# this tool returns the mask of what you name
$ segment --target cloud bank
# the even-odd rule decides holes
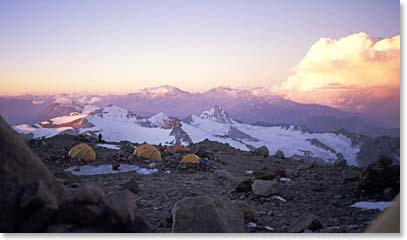
[[[400,36],[382,39],[373,38],[365,33],[360,33],[337,39],[323,38],[316,42],[310,49],[298,65],[293,68],[294,73],[276,89],[279,93],[292,100],[305,103],[318,103],[345,110],[365,112],[372,116],[382,114],[379,118],[392,125],[399,124],[400,90]]]

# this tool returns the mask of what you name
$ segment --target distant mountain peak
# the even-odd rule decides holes
[[[231,119],[222,107],[218,105],[214,105],[212,108],[206,111],[205,111],[200,114],[200,118],[205,119],[207,119],[219,122],[226,123],[231,123]]]
[[[141,90],[141,93],[146,94],[153,96],[163,96],[171,94],[182,94],[189,93],[174,86],[168,85],[162,85],[162,86],[147,88]]]

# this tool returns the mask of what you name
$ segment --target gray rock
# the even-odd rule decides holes
[[[275,180],[271,181],[267,180],[255,180],[253,184],[252,183],[252,187],[254,194],[261,196],[267,197],[271,195],[282,194],[286,192],[287,185],[281,183]]]
[[[84,184],[76,191],[75,192],[73,196],[73,200],[74,202],[85,203],[104,203],[105,194],[101,187],[95,184]]]
[[[246,224],[250,222],[254,222],[257,216],[256,210],[246,202],[244,201],[237,201],[235,204],[242,210],[244,218],[244,220]]]
[[[298,233],[305,232],[308,230],[314,232],[324,227],[322,223],[318,217],[311,213],[308,213],[308,212],[303,214],[294,221],[288,228],[288,232],[293,233]]]
[[[347,168],[343,169],[341,173],[342,175],[343,180],[346,181],[353,181],[358,179],[360,175],[360,172],[358,170],[351,168]]]
[[[118,171],[120,167],[120,163],[112,163],[112,170]]]
[[[173,223],[172,232],[199,233],[231,233],[244,232],[245,230],[243,215],[242,211],[228,200],[215,196],[211,196],[203,195],[205,196],[191,197],[182,199],[175,204],[172,210]]]
[[[389,201],[394,200],[392,199],[396,196],[396,192],[391,188],[386,188],[383,192],[383,196],[384,200]]]
[[[123,189],[127,189],[132,192],[135,193],[137,193],[139,190],[139,186],[137,182],[132,178],[133,179],[131,179],[127,182],[123,184]]]
[[[267,167],[264,167],[260,169],[253,171],[253,174],[256,179],[267,180],[272,180],[278,177],[284,177],[286,176],[286,172],[284,168],[278,167],[274,166],[276,167],[271,168]]]
[[[214,171],[214,173],[218,181],[224,186],[228,187],[232,187],[232,188],[236,186],[238,182],[237,178],[234,176],[229,172],[223,169],[218,170]]]
[[[41,184],[47,191],[45,199],[56,199],[57,202],[62,198],[64,191],[62,184],[60,184],[44,164],[32,151],[26,144],[22,138],[0,117],[0,174],[0,232],[13,232],[18,231],[18,228],[34,214],[39,211],[43,210],[40,203],[38,210],[30,207],[25,210],[20,208],[19,201],[22,193],[28,186],[42,182]],[[31,204],[29,199],[24,199],[29,206]],[[29,208],[29,212],[25,211]],[[42,197],[36,196],[41,199]]]
[[[250,177],[240,177],[238,178],[237,179],[237,183],[235,189],[236,192],[248,192],[252,191],[252,181]]]
[[[346,160],[342,158],[339,158],[335,161],[334,166],[339,169],[344,169],[347,165],[347,164]]]
[[[274,153],[274,157],[281,159],[284,159],[285,157],[284,153],[280,150],[277,150],[275,154]]]
[[[265,157],[269,156],[269,150],[266,146],[262,146],[258,148],[256,148],[256,149],[252,151],[254,155],[258,156],[262,156]]]
[[[119,192],[109,195],[107,199],[107,205],[114,220],[120,224],[128,224],[134,221],[135,219],[135,211],[136,205],[134,201],[134,194],[127,190]]]

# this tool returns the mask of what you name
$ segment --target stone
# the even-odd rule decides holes
[[[48,197],[58,200],[62,198],[64,191],[62,184],[58,182],[51,172],[47,168],[44,164],[32,151],[27,145],[25,141],[0,117],[0,174],[0,232],[16,232],[27,219],[37,212],[43,210],[42,206],[37,209],[29,207],[24,210],[19,206],[19,202],[22,193],[28,186],[37,184],[41,181],[41,185],[46,186]],[[29,213],[24,211],[29,209]]]
[[[71,199],[63,201],[59,209],[59,216],[63,223],[74,224],[88,225],[102,223],[105,218],[105,208],[104,204],[100,203],[92,203],[80,202],[72,201]]]
[[[395,191],[391,188],[386,188],[383,192],[383,199],[387,201],[392,201],[396,195]]]
[[[125,191],[118,192],[110,195],[108,195],[107,201],[107,205],[113,218],[117,223],[125,225],[130,223],[134,221],[135,219],[135,213],[136,203],[134,202],[134,198],[135,198],[134,194],[127,190],[123,190]]]
[[[203,195],[204,196],[188,197],[176,202],[172,210],[172,220],[173,218],[172,232],[177,233],[234,233],[245,232],[244,220],[242,211],[228,200],[217,196],[213,196]]]
[[[269,150],[266,146],[262,146],[258,148],[256,148],[256,149],[252,151],[254,155],[259,156],[268,157],[269,155]]]
[[[224,186],[228,187],[232,187],[236,186],[237,182],[237,178],[234,176],[229,172],[223,169],[218,170],[214,171],[214,173],[218,181]]]
[[[277,150],[275,154],[274,155],[275,158],[284,159],[285,157],[284,153],[280,150]]]
[[[297,169],[298,171],[303,170],[307,170],[312,168],[315,167],[316,163],[316,161],[314,160],[306,160],[304,163],[299,166],[298,167]]]
[[[235,204],[242,210],[244,218],[244,220],[246,224],[249,222],[254,222],[256,219],[257,215],[256,210],[247,203],[248,202],[242,201],[237,201]]]
[[[133,178],[131,179],[127,182],[123,184],[123,189],[126,189],[134,193],[137,193],[139,190],[139,186],[137,182]]]
[[[289,233],[298,233],[305,232],[308,230],[314,232],[325,227],[323,225],[322,223],[318,217],[311,213],[307,212],[306,212],[296,219],[290,225],[287,229]]]
[[[252,183],[252,187],[254,194],[261,196],[267,197],[271,195],[283,194],[288,185],[284,184],[283,184],[275,180],[272,181],[268,180],[255,180],[253,184]]]
[[[343,180],[346,181],[350,181],[357,180],[359,178],[360,174],[361,173],[357,170],[352,168],[346,168],[344,169],[343,169],[341,173],[342,175]]]
[[[118,171],[120,168],[120,163],[112,163],[112,170]]]
[[[285,177],[286,175],[285,169],[284,169],[280,167],[275,167],[271,168],[267,167],[263,167],[263,168],[253,171],[253,174],[256,179],[267,180],[272,180],[278,177]]]
[[[252,182],[251,178],[247,177],[239,177],[241,178],[237,178],[237,183],[235,189],[236,192],[251,192],[252,190]]]
[[[387,188],[390,188],[394,190],[396,194],[400,192],[400,166],[395,164],[390,165],[382,159],[383,160],[379,160],[365,168],[362,172],[358,180],[357,185],[358,190],[369,196],[379,195],[383,195],[383,191]]]
[[[347,164],[346,160],[342,158],[338,158],[334,163],[334,166],[339,169],[341,170],[345,168],[347,165]]]
[[[104,202],[105,194],[101,187],[95,184],[84,184],[76,191],[75,192],[73,196],[73,200],[74,202],[87,203],[102,203]]]

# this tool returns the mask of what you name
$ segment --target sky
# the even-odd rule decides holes
[[[379,114],[391,118],[393,124],[399,124],[400,104],[400,3],[396,0],[212,0],[199,1],[177,0],[60,0],[1,0],[0,5],[0,95],[75,93],[110,94],[125,94],[149,87],[172,85],[188,91],[204,91],[220,86],[239,88],[267,87],[271,94],[283,96],[288,99],[303,103],[317,103],[344,110],[366,112],[373,116]]]
[[[344,0],[338,1],[316,0],[224,0],[190,1],[168,0],[129,1],[119,0],[66,0],[60,1],[22,0],[1,0],[0,5],[0,95],[59,93],[63,92],[124,93],[147,87],[169,84],[191,91],[203,91],[216,86],[244,87],[263,86],[276,86],[291,76],[293,69],[306,55],[311,46],[323,38],[338,39],[355,33],[364,32],[373,37],[390,38],[400,33],[399,0]]]

